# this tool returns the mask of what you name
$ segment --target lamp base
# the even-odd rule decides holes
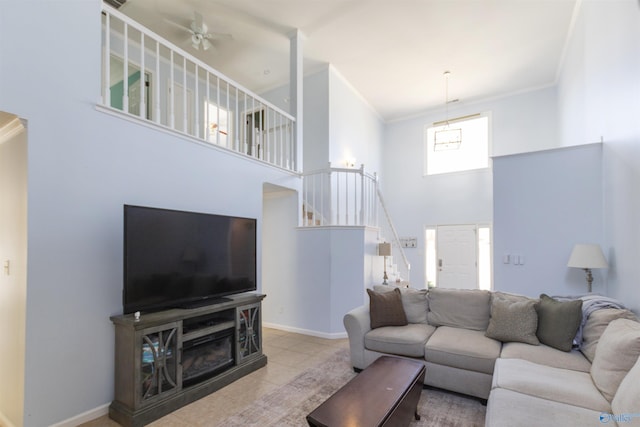
[[[388,277],[386,269],[386,256],[384,256],[384,268],[383,283],[381,284],[385,285],[388,285]]]
[[[585,268],[587,284],[588,286],[588,293],[590,293],[592,292],[592,288],[593,276],[590,268]]]

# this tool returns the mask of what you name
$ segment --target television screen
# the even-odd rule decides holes
[[[125,314],[137,311],[152,311],[175,307],[181,307],[214,302],[210,300],[232,294],[256,290],[256,219],[124,205],[124,267],[123,310]]]

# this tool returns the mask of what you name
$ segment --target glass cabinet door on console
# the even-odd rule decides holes
[[[261,321],[260,304],[255,304],[237,308],[238,320],[238,362],[251,356],[261,354]]]
[[[181,388],[180,355],[178,348],[180,329],[177,322],[159,327],[145,329],[139,332],[138,346],[136,350],[139,353],[137,357],[140,365],[136,396],[140,405],[145,405],[177,392]]]

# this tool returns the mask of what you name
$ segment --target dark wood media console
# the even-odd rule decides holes
[[[262,352],[261,302],[266,296],[252,293],[229,296],[222,302],[191,309],[174,309],[141,315],[138,320],[133,314],[110,317],[115,326],[115,398],[109,409],[109,416],[125,427],[143,426],[185,405],[203,397],[266,365],[267,357]]]

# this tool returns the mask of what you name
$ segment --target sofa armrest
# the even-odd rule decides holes
[[[347,313],[344,317],[343,322],[348,335],[350,348],[351,361],[353,368],[363,369],[366,367],[365,363],[364,352],[365,346],[364,341],[364,337],[367,332],[371,330],[370,325],[369,305],[365,305],[356,308]]]

